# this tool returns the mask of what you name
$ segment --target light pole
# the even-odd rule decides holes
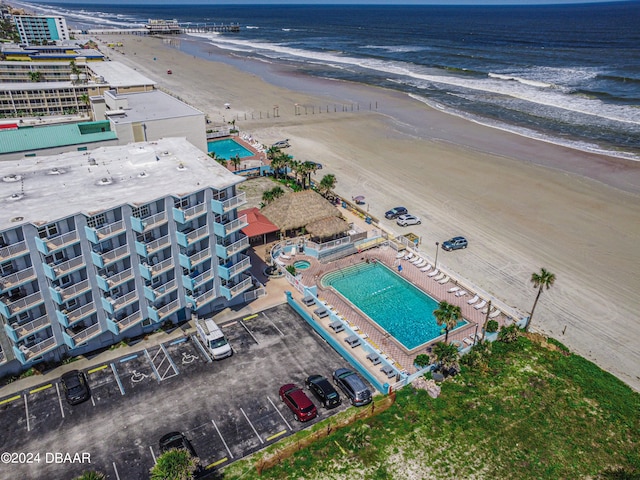
[[[438,241],[435,242],[436,248],[435,262],[434,269],[438,268],[437,267],[438,251],[439,243]]]

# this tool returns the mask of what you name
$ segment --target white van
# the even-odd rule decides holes
[[[232,349],[222,331],[212,319],[203,319],[197,318],[195,321],[196,328],[201,339],[204,343],[204,345],[214,360],[222,359],[231,356],[233,352]]]

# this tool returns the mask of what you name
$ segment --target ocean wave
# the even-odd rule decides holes
[[[531,86],[541,88],[552,88],[555,86],[552,84],[540,81],[532,80],[511,75],[492,73],[491,72],[487,75],[491,78],[494,78],[502,80],[519,82],[520,83]]]
[[[261,27],[257,26],[248,25],[244,27],[247,29],[258,29]]]
[[[402,46],[397,46],[375,45],[366,45],[357,47],[364,50],[377,50],[375,49],[386,51],[392,53],[400,53],[417,52],[421,51],[428,50],[428,47],[420,46],[408,46],[410,45]]]

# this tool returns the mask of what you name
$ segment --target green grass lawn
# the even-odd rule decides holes
[[[592,363],[561,348],[547,348],[522,336],[516,343],[494,342],[486,364],[474,368],[464,367],[461,374],[443,383],[440,398],[433,399],[424,391],[408,387],[398,392],[395,405],[379,415],[340,430],[302,450],[281,464],[263,472],[260,478],[269,479],[534,479],[577,479],[581,478],[640,479],[640,395]],[[224,478],[257,478],[255,464],[260,455],[268,455],[269,449],[235,463],[224,469]],[[282,442],[295,441],[295,435]]]

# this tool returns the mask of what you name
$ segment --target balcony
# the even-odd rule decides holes
[[[179,261],[180,265],[187,269],[191,269],[207,260],[207,259],[211,258],[211,252],[210,248],[206,248],[201,251],[194,254],[190,256],[180,253],[179,256]]]
[[[66,327],[69,327],[81,320],[86,318],[97,312],[94,302],[91,302],[80,307],[70,311],[64,310],[60,311],[56,310],[56,315],[59,322]]]
[[[178,284],[176,280],[177,279],[173,279],[160,286],[152,287],[144,286],[144,294],[146,298],[153,302],[157,301],[160,298],[174,291],[178,288]]]
[[[158,307],[149,306],[148,309],[149,316],[154,322],[158,322],[180,309],[180,302],[178,298],[168,304],[158,308]]]
[[[46,276],[51,280],[55,280],[63,276],[67,275],[84,267],[86,264],[85,260],[83,256],[79,256],[72,259],[63,262],[58,264],[45,264],[43,265]]]
[[[37,343],[30,347],[23,345],[12,347],[16,357],[20,362],[24,364],[44,354],[45,353],[54,349],[59,345],[53,336],[45,339]]]
[[[104,240],[124,232],[126,230],[126,226],[124,220],[120,220],[113,223],[97,228],[85,226],[85,233],[90,242],[97,244]]]
[[[87,278],[79,282],[73,284],[66,288],[56,287],[49,287],[50,292],[52,297],[54,301],[60,305],[66,302],[71,299],[91,290],[91,286]]]
[[[130,268],[126,270],[109,276],[100,275],[96,277],[98,285],[103,291],[108,292],[115,287],[124,283],[134,278],[134,274],[133,269]]]
[[[75,348],[100,335],[102,331],[100,324],[96,323],[75,333],[73,329],[68,328],[62,332],[65,343],[71,348]]]
[[[42,239],[37,237],[35,240],[37,249],[42,253],[46,255],[50,254],[56,251],[79,242],[79,236],[77,231],[72,231],[54,237]]]
[[[7,335],[15,342],[16,342],[30,335],[51,325],[51,323],[47,315],[44,315],[36,319],[23,324],[6,324],[4,325]]]
[[[7,318],[11,317],[23,311],[27,310],[44,302],[41,292],[36,292],[26,296],[16,297],[0,296],[0,312]]]
[[[131,217],[131,221],[133,230],[139,233],[144,233],[149,231],[163,224],[167,223],[167,212],[161,212],[154,215],[142,219],[135,217]]]
[[[145,263],[139,265],[139,269],[142,276],[144,278],[147,280],[151,280],[155,277],[169,271],[174,268],[173,258],[169,258],[154,265],[149,265]]]
[[[246,214],[242,216],[236,219],[231,221],[224,224],[214,222],[214,230],[215,234],[221,237],[225,237],[243,228],[248,225]]]
[[[183,286],[187,289],[193,291],[199,286],[205,283],[213,278],[213,270],[210,269],[200,274],[192,277],[183,275],[182,280]]]
[[[244,236],[241,239],[233,243],[225,244],[215,244],[216,253],[217,257],[227,259],[240,252],[246,250],[249,246],[250,242],[248,237]]]
[[[101,299],[104,310],[111,314],[113,314],[117,311],[138,300],[138,293],[134,290],[118,297],[109,297]]]
[[[173,217],[175,221],[179,223],[184,224],[195,218],[207,213],[206,203],[202,203],[186,209],[177,208],[173,208]]]
[[[242,192],[236,196],[225,200],[220,200],[212,199],[211,201],[212,209],[215,214],[221,215],[227,213],[233,209],[241,206],[247,203],[246,198],[246,193]]]
[[[143,313],[139,310],[132,314],[123,318],[119,320],[115,320],[107,317],[107,326],[110,331],[117,335],[134,326],[141,322],[144,318]]]
[[[243,275],[243,280],[238,283],[233,283],[231,282],[226,285],[221,285],[220,290],[227,300],[230,300],[239,294],[247,290],[252,287],[252,277],[248,275]]]
[[[20,271],[0,277],[0,290],[8,290],[24,284],[35,279],[36,277],[36,273],[33,267],[29,267]]]
[[[141,256],[147,258],[151,255],[171,245],[171,239],[169,235],[166,235],[156,240],[154,240],[147,242],[142,242],[136,241],[135,244],[136,248],[136,252]]]
[[[91,255],[93,263],[100,268],[104,268],[104,267],[117,261],[126,258],[129,254],[129,249],[128,245],[124,245],[105,252],[91,252]]]
[[[25,241],[22,241],[17,243],[7,246],[0,248],[0,262],[4,262],[24,255],[28,253],[28,247]]]
[[[199,240],[203,239],[209,236],[209,226],[205,225],[189,232],[176,232],[178,244],[185,248],[188,247]]]
[[[251,267],[250,256],[243,255],[241,260],[238,263],[234,264],[229,263],[224,265],[218,265],[217,267],[218,275],[222,278],[229,280],[244,271],[245,271]]]
[[[217,297],[215,289],[210,289],[210,290],[197,297],[193,296],[186,296],[186,300],[192,310],[196,310],[209,303],[215,300]]]

